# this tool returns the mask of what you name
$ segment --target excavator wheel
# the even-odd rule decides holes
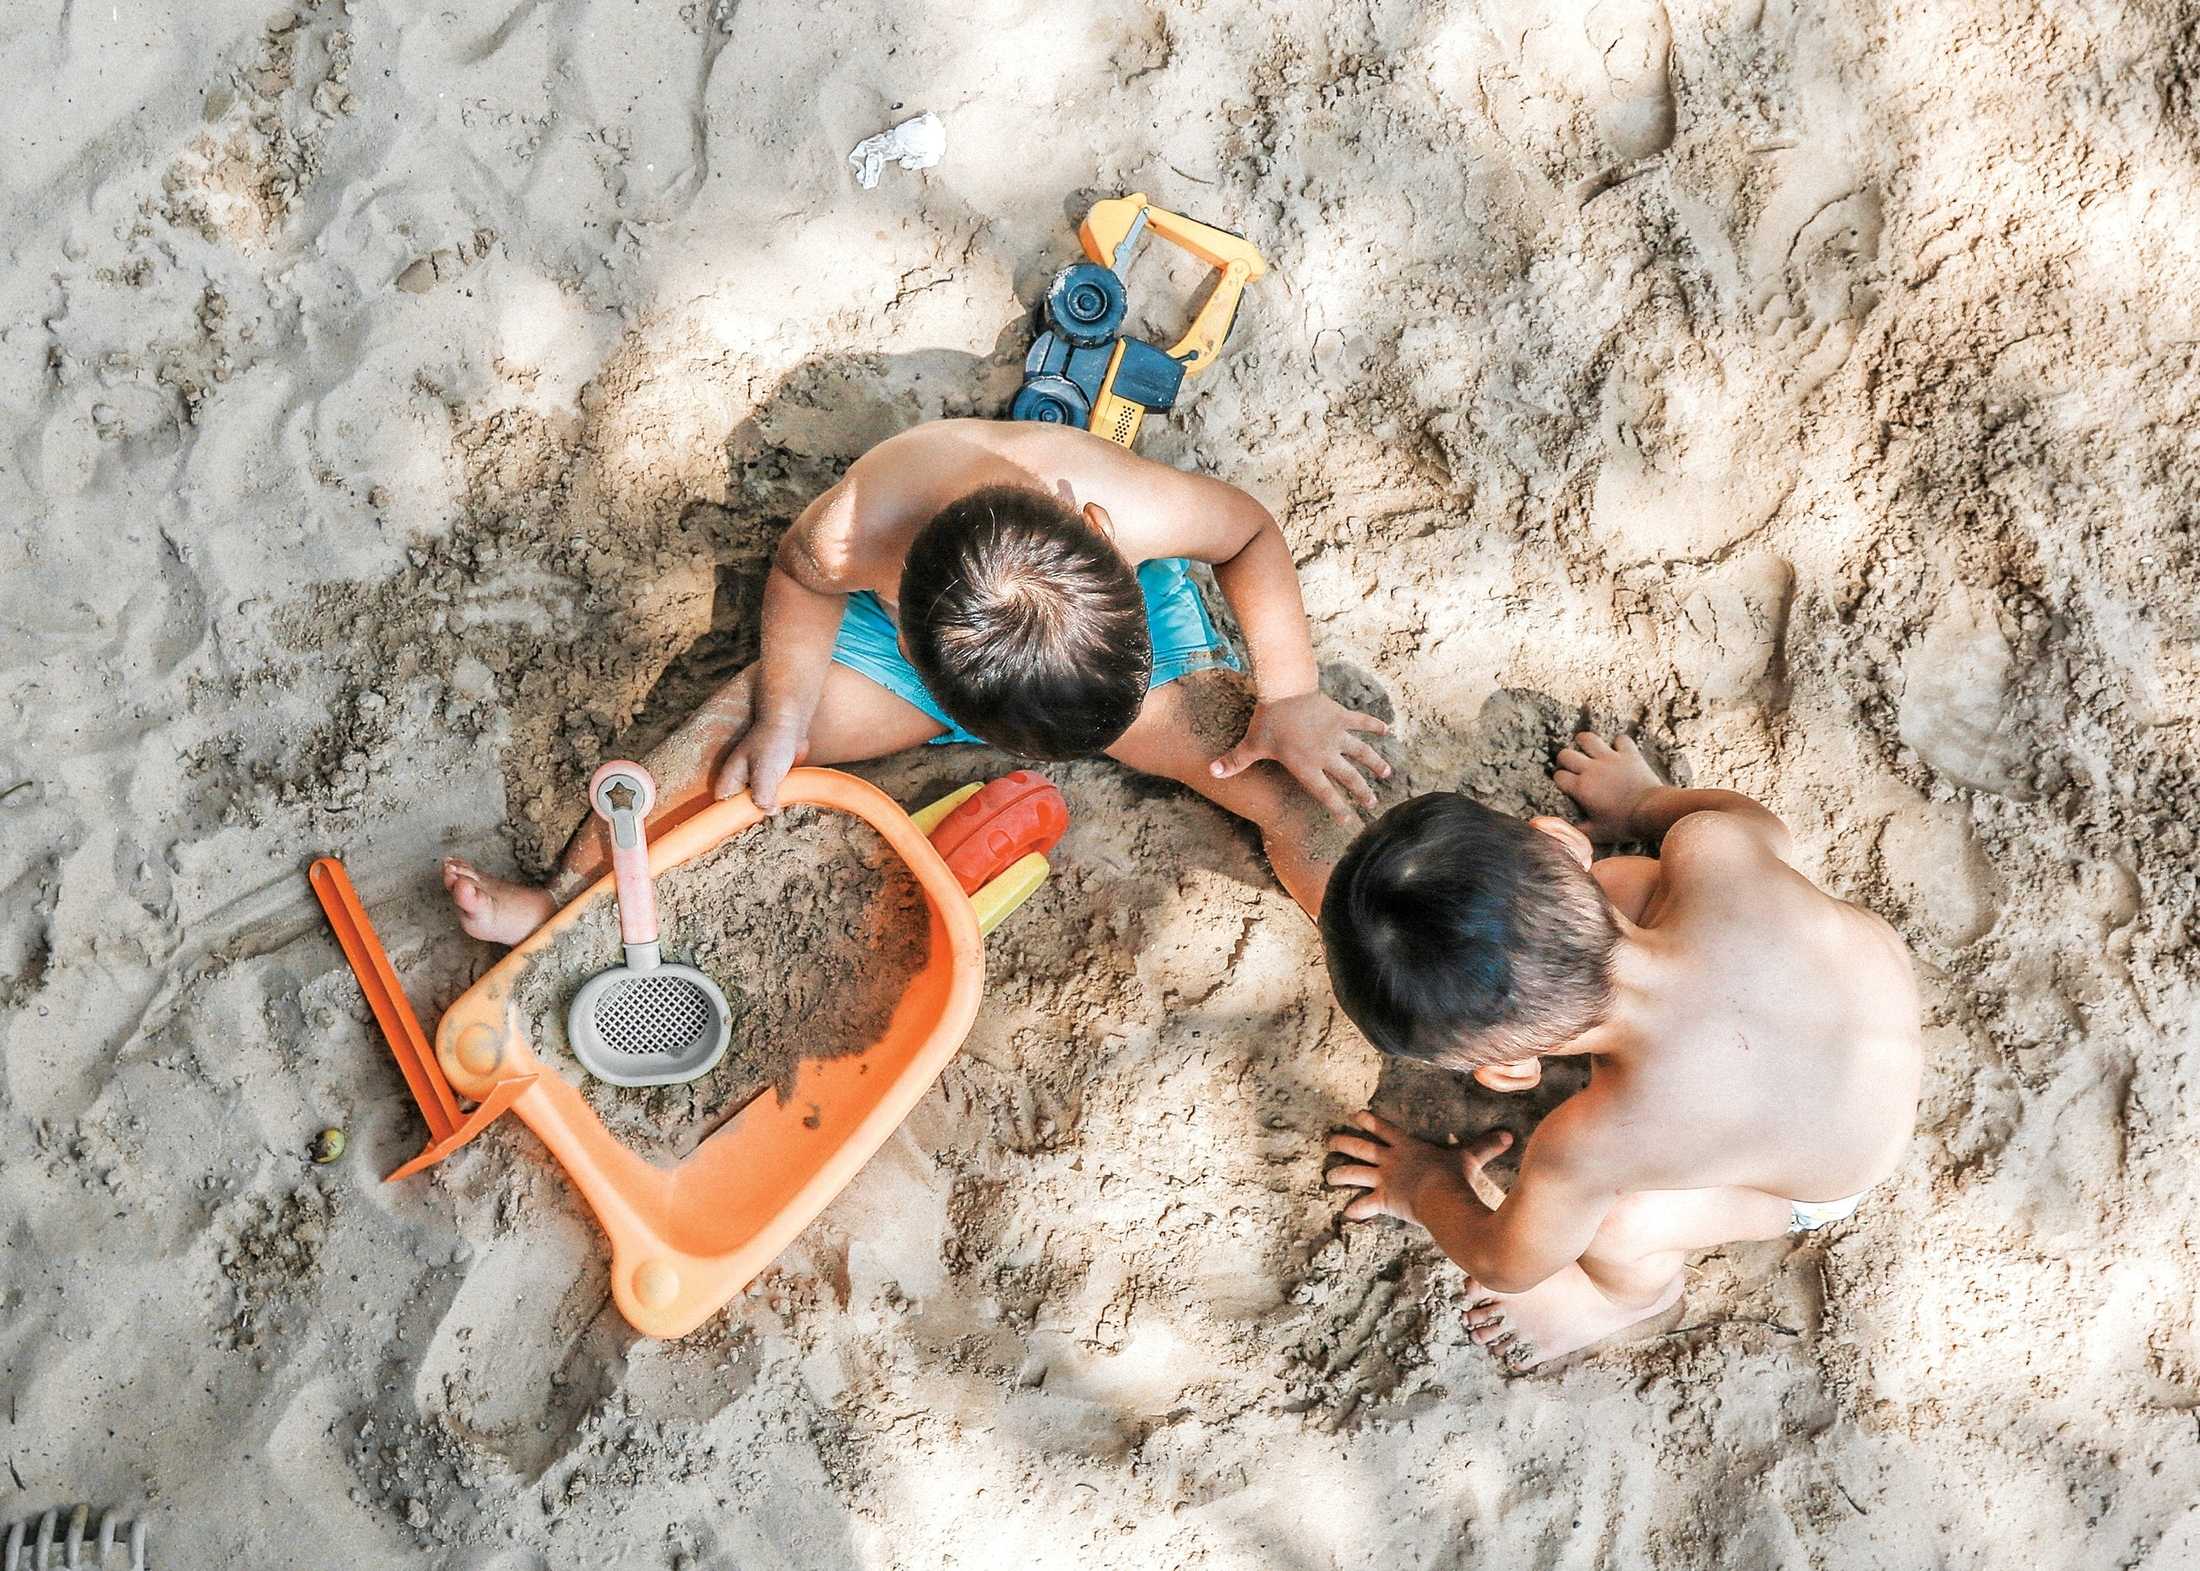
[[[1104,343],[1116,335],[1127,315],[1127,295],[1121,279],[1110,267],[1084,261],[1061,270],[1050,286],[1045,301],[1045,313],[1049,324],[1071,344],[1083,347]]]

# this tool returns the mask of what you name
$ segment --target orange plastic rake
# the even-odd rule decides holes
[[[325,856],[312,863],[308,877],[371,1010],[429,1127],[430,1139],[424,1151],[386,1176],[390,1182],[423,1170],[466,1144],[511,1107],[533,1079],[531,1075],[501,1082],[470,1114],[461,1115],[455,1094],[407,1000],[341,861]]]

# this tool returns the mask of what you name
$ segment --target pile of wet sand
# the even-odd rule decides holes
[[[664,958],[693,965],[720,985],[732,1009],[732,1041],[721,1060],[699,1080],[661,1087],[618,1087],[588,1076],[571,1049],[566,1015],[573,996],[598,972],[624,961],[615,899],[601,898],[529,963],[514,993],[531,1042],[543,1058],[574,1081],[610,1129],[634,1148],[659,1159],[677,1160],[763,1090],[786,1096],[803,1062],[858,1053],[878,1039],[930,952],[926,902],[913,874],[873,828],[849,815],[795,806],[660,877],[655,885]]]

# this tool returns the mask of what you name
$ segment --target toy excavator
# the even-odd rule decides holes
[[[1087,260],[1063,269],[1050,284],[1041,310],[1045,326],[1026,357],[1024,382],[1011,405],[1010,418],[1080,426],[1130,449],[1147,412],[1165,412],[1174,406],[1185,378],[1207,368],[1219,356],[1247,286],[1265,275],[1265,263],[1256,247],[1243,238],[1153,206],[1142,193],[1096,202],[1078,231]],[[1119,333],[1128,309],[1123,277],[1141,237],[1148,228],[1219,270],[1215,287],[1184,337],[1169,350]]]

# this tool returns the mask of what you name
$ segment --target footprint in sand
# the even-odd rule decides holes
[[[1661,153],[1674,141],[1676,118],[1669,68],[1673,33],[1664,5],[1653,0],[1607,0],[1591,9],[1582,26],[1589,42],[1601,57],[1609,90],[1595,110],[1598,131],[1618,161],[1629,163]]]
[[[1946,601],[1904,658],[1898,712],[1898,736],[1927,766],[1953,784],[2025,801],[2035,796],[2029,764],[2036,752],[2027,716],[2011,697],[2015,657],[1997,626],[1991,606],[1961,592]]]

